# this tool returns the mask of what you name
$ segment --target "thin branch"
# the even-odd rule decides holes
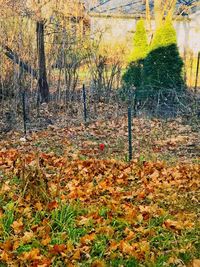
[[[3,51],[4,54],[11,60],[16,64],[18,64],[20,67],[21,68],[25,71],[30,74],[36,79],[38,79],[38,74],[36,70],[32,68],[29,64],[25,63],[20,57],[7,46],[5,45],[1,45],[1,47]]]

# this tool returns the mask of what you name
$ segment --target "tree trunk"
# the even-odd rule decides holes
[[[37,24],[37,47],[38,59],[39,77],[38,81],[39,91],[40,100],[42,103],[45,102],[47,103],[49,100],[49,88],[47,80],[46,67],[45,53],[44,40],[44,22],[42,21],[38,21]]]
[[[162,1],[160,0],[155,0],[154,3],[154,12],[155,20],[156,28],[159,28],[161,26],[163,18],[163,16],[162,11],[163,13],[162,6]]]
[[[146,4],[145,2],[146,6],[146,19],[149,31],[150,29],[151,31],[151,15],[149,3],[149,0],[146,0]]]
[[[168,11],[167,16],[168,19],[171,20],[172,20],[174,12],[176,6],[176,2],[178,1],[174,0],[171,0],[169,3]]]

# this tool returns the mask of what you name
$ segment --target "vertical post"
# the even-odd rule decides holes
[[[45,32],[44,34],[45,28],[45,22],[43,21],[37,21],[36,29],[37,37],[37,49],[38,63],[39,73],[38,86],[40,99],[42,103],[44,102],[48,103],[49,101],[49,86],[47,80],[46,62],[45,49],[45,39],[44,41]]]
[[[83,84],[83,100],[84,114],[84,119],[86,123],[87,121],[87,110],[86,99],[86,95],[85,84]]]
[[[197,93],[198,78],[199,71],[200,59],[200,52],[198,52],[197,66],[196,73],[195,86],[195,93]]]
[[[128,109],[128,134],[129,150],[129,161],[133,160],[132,159],[132,117],[131,106],[129,106]]]
[[[24,131],[25,136],[27,132],[26,119],[26,94],[25,89],[22,94],[22,98],[23,112],[23,117]]]
[[[192,52],[190,54],[190,83],[189,84],[191,89],[192,87],[192,82],[193,78],[192,80],[193,66],[193,60],[194,56]]]
[[[184,66],[186,66],[184,69],[184,81],[186,85],[187,83],[187,70],[186,72],[187,68],[187,52],[185,46],[184,49],[184,53],[183,58],[184,62]]]

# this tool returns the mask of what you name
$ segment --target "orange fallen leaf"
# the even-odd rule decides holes
[[[160,175],[158,170],[156,170],[149,176],[152,180],[156,180]]]
[[[105,267],[106,266],[104,262],[100,260],[98,260],[94,261],[91,265],[91,267]]]
[[[45,246],[49,244],[51,241],[51,239],[49,235],[47,235],[43,240],[42,238],[41,244]]]
[[[111,241],[109,248],[112,252],[113,251],[117,250],[120,244],[113,240],[114,241]]]
[[[25,232],[23,238],[22,236],[21,240],[23,243],[27,243],[31,241],[31,240],[34,236],[33,232],[27,232],[29,231]]]
[[[145,191],[141,191],[143,192],[138,193],[137,198],[137,200],[144,199],[146,195]]]
[[[81,238],[80,241],[82,244],[86,244],[89,243],[95,239],[96,235],[95,233],[91,233],[91,234],[86,235]]]
[[[20,258],[23,260],[31,260],[29,261],[37,260],[41,258],[42,257],[38,255],[40,255],[40,250],[38,248],[34,248],[28,252],[24,252]]]
[[[127,236],[126,237],[125,239],[128,241],[134,238],[135,237],[135,233],[129,229],[127,227],[124,232]]]
[[[80,260],[81,256],[80,249],[77,249],[73,255],[72,258],[74,260]]]
[[[38,211],[42,211],[43,210],[43,206],[41,202],[37,202],[35,205],[35,207]]]
[[[184,228],[183,223],[177,221],[173,221],[173,220],[168,219],[164,222],[164,226],[169,229],[169,228],[172,229],[180,230]]]
[[[127,242],[122,240],[120,243],[120,247],[119,245],[121,252],[122,250],[122,253],[130,255],[133,255],[133,247]]]
[[[16,234],[20,233],[23,229],[23,224],[22,219],[21,217],[18,221],[14,221],[11,226],[12,226],[13,229],[15,233]]]
[[[15,241],[14,240],[13,249],[14,250],[16,250],[20,245],[20,239],[19,239]]]
[[[109,237],[112,237],[114,235],[114,231],[112,227],[108,226],[102,226],[104,227],[100,227],[100,228],[96,230],[97,232],[105,235]]]
[[[8,262],[9,260],[9,254],[7,252],[3,251],[0,256],[0,259],[3,261]]]
[[[3,243],[2,247],[5,251],[9,251],[13,250],[13,244],[11,240],[7,240]]]
[[[59,206],[57,201],[53,200],[55,201],[53,201],[48,204],[48,208],[50,211],[57,208]]]
[[[191,264],[190,267],[200,267],[200,259],[194,259]]]
[[[54,248],[50,251],[53,252],[51,253],[58,254],[62,252],[66,249],[66,246],[63,244],[56,244],[52,247]]]

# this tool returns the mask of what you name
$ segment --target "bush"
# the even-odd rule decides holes
[[[133,86],[137,88],[141,86],[142,79],[143,61],[146,56],[147,56],[148,52],[148,44],[146,31],[144,23],[144,21],[142,20],[137,21],[136,30],[133,40],[133,44],[134,48],[133,51],[129,57],[128,60],[130,62],[122,78],[123,81],[125,86],[129,88]]]
[[[143,69],[144,85],[138,89],[140,92],[145,91],[145,97],[154,95],[156,97],[160,90],[165,98],[169,93],[169,91],[174,91],[179,92],[184,90],[185,86],[183,78],[183,62],[179,54],[179,53],[176,41],[176,33],[174,28],[171,22],[166,21],[166,23],[157,30],[151,45],[151,51],[145,59]]]
[[[132,86],[139,88],[142,82],[142,77],[143,63],[143,59],[139,60],[135,61],[137,62],[131,62],[128,67],[126,71],[123,76],[123,80],[126,85],[126,87],[130,88]]]
[[[149,53],[144,62],[144,81],[145,85],[148,85],[157,91],[158,90],[163,90],[172,89],[182,90],[184,87],[184,83],[182,75],[183,62],[179,54],[178,49],[176,44],[170,44],[172,45],[160,47],[156,49]]]
[[[143,21],[142,19],[138,21],[136,25],[136,31],[134,35],[133,42],[133,50],[129,57],[128,56],[128,60],[131,64],[131,62],[136,62],[139,60],[143,59],[147,56],[149,48],[148,43],[144,20]]]
[[[151,51],[146,58],[144,62],[144,81],[145,85],[148,85],[152,87],[156,90],[163,90],[172,89],[181,90],[185,87],[183,77],[183,62],[179,54],[176,37],[176,33],[174,27],[170,21],[166,21],[165,24],[156,31],[151,47]]]

